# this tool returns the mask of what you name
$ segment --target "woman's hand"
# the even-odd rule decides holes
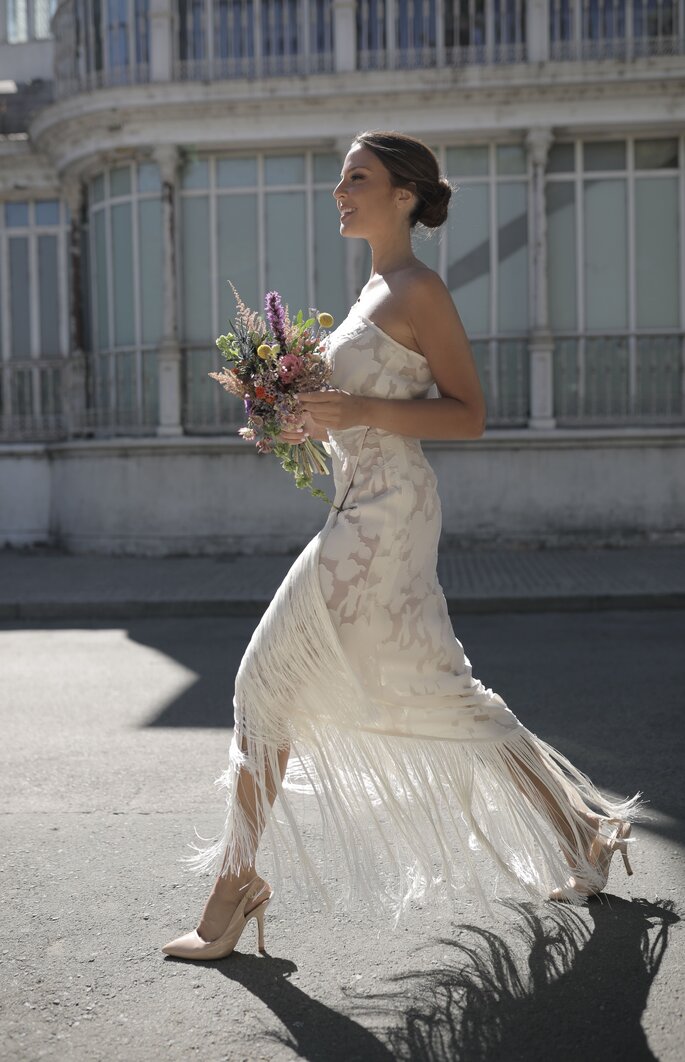
[[[297,444],[301,443],[309,436],[320,441],[323,440],[328,441],[328,435],[325,429],[315,425],[311,416],[308,412],[303,412],[303,424],[300,429],[286,430],[281,431],[278,435],[278,440],[293,444]]]
[[[341,430],[363,424],[366,404],[364,395],[354,395],[339,389],[311,392],[301,392],[297,395],[301,409],[311,416],[314,427]]]

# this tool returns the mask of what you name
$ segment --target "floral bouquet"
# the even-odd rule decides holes
[[[208,374],[231,393],[243,399],[248,425],[238,430],[243,439],[255,442],[259,453],[273,453],[281,460],[282,468],[293,474],[297,488],[308,488],[311,494],[332,503],[326,494],[311,483],[314,473],[329,474],[324,450],[308,437],[296,444],[278,440],[279,432],[301,429],[306,416],[299,407],[297,392],[327,389],[331,368],[324,355],[327,338],[325,331],[334,324],[332,315],[309,310],[314,315],[305,319],[301,309],[292,321],[277,291],[268,292],[265,301],[265,318],[246,307],[231,283],[237,306],[236,322],[230,322],[233,331],[218,337],[216,344],[229,365]]]

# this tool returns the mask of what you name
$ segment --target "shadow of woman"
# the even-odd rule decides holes
[[[236,952],[229,960],[204,964],[214,968],[229,980],[241,985],[261,1001],[283,1025],[289,1033],[288,1037],[265,1031],[264,1038],[270,1037],[302,1058],[315,1062],[393,1062],[393,1056],[386,1046],[373,1033],[351,1018],[309,996],[289,980],[290,975],[298,970],[294,962],[266,954],[262,957]]]
[[[671,902],[628,901],[606,894],[590,901],[586,910],[558,907],[539,915],[531,904],[503,901],[522,920],[515,928],[516,940],[508,942],[490,930],[471,925],[455,926],[455,939],[441,939],[440,944],[453,949],[454,957],[438,970],[406,972],[391,979],[398,989],[359,1000],[359,1012],[385,1013],[386,1039],[394,1059],[422,1059],[474,1062],[557,1060],[568,1062],[599,1058],[635,1062],[655,1059],[639,1021],[667,946],[669,927],[680,920]],[[404,1016],[398,1027],[398,1013]]]

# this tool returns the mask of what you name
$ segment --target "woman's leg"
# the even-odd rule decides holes
[[[222,933],[241,897],[241,891],[256,875],[254,862],[237,873],[225,872],[225,858],[224,864],[205,906],[198,928],[199,935],[205,940],[214,940]],[[265,825],[260,796],[254,775],[243,767],[239,772],[236,790],[236,798],[244,813],[252,834],[255,854]],[[268,804],[273,805],[277,792],[276,783],[267,762],[265,773]],[[289,747],[277,751],[279,772],[282,781],[288,763]],[[247,910],[257,906],[261,899],[259,894]],[[248,751],[244,737],[240,746],[243,752]]]
[[[565,858],[573,869],[587,860],[591,844],[597,835],[601,820],[583,801],[580,793],[576,792],[572,809],[570,800],[563,805],[553,791],[559,788],[558,783],[552,781],[552,776],[543,758],[536,751],[539,767],[534,770],[521,759],[512,752],[512,757],[529,781],[524,784],[515,771],[510,773],[521,791],[528,799],[533,799],[537,794],[541,797],[547,815],[557,834],[561,834],[564,840],[560,847]],[[575,813],[576,834],[571,823],[571,810]],[[548,775],[549,785],[542,779]],[[531,784],[536,793],[531,793]],[[539,807],[539,802],[534,800],[535,805]],[[579,852],[579,841],[582,848]]]

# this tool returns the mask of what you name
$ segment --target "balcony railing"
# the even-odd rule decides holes
[[[101,0],[62,0],[53,18],[56,91],[60,97],[101,87],[152,81],[251,78],[405,68],[445,68],[469,65],[597,59],[628,61],[645,56],[665,56],[685,53],[685,0],[357,0],[355,7],[330,0],[165,0],[155,0],[156,31],[151,31],[150,0],[123,0],[117,5],[104,5]],[[158,16],[164,16],[162,32]]]

